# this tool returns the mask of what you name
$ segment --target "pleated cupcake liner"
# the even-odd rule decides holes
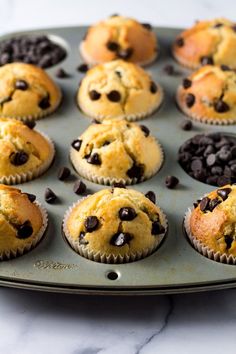
[[[192,234],[190,228],[190,220],[191,214],[194,208],[192,207],[187,210],[184,217],[184,226],[186,233],[187,236],[195,250],[207,258],[222,263],[231,264],[235,265],[236,263],[236,257],[232,255],[227,255],[226,253],[222,253],[218,251],[216,252],[209,247],[204,245],[204,244],[195,238]]]
[[[236,115],[235,118],[223,119],[215,118],[211,118],[204,116],[199,115],[196,113],[190,110],[181,103],[179,91],[180,89],[177,90],[176,98],[176,102],[180,110],[187,116],[193,120],[199,122],[212,125],[225,125],[236,124]]]
[[[45,208],[37,201],[34,202],[38,207],[41,213],[42,217],[43,220],[42,225],[38,233],[29,241],[29,239],[25,240],[26,244],[18,247],[15,249],[3,250],[5,251],[0,252],[0,261],[2,261],[12,259],[22,255],[34,249],[43,237],[47,228],[48,224],[48,214]],[[22,242],[24,243],[24,239]]]
[[[137,252],[131,252],[124,255],[107,254],[101,251],[95,253],[84,246],[79,244],[79,240],[76,240],[71,236],[67,226],[67,222],[71,212],[75,208],[84,200],[90,196],[87,196],[74,203],[66,212],[63,219],[62,226],[63,233],[70,245],[77,253],[83,257],[95,262],[113,264],[126,263],[140,260],[152,254],[159,246],[166,235],[168,231],[168,223],[167,218],[163,211],[159,207],[160,211],[161,220],[163,220],[163,225],[165,229],[165,232],[155,237],[153,245],[149,248],[146,248],[141,251]]]
[[[143,182],[144,181],[149,179],[157,173],[161,168],[164,162],[164,152],[163,148],[160,143],[156,140],[156,142],[159,148],[161,153],[160,156],[160,160],[159,162],[152,171],[139,179],[137,178],[132,178],[132,179],[127,177],[126,179],[113,177],[113,178],[105,176],[99,176],[89,171],[89,165],[88,168],[84,168],[80,162],[77,158],[77,153],[72,147],[70,150],[70,159],[73,166],[77,173],[84,178],[92,182],[102,185],[112,186],[116,183],[121,183],[124,185],[131,185]]]
[[[42,131],[37,130],[37,132],[43,136],[46,139],[50,146],[50,155],[46,161],[45,161],[39,166],[33,170],[28,171],[23,173],[18,173],[13,175],[5,176],[1,176],[0,178],[0,182],[1,184],[12,185],[23,183],[35,179],[40,176],[45,172],[46,172],[52,163],[55,155],[55,147],[53,142],[46,134],[41,132]]]

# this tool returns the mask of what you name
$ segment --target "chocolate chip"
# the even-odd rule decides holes
[[[220,67],[222,71],[230,71],[231,69],[229,66],[225,65],[221,65]]]
[[[109,41],[106,45],[107,49],[111,51],[116,52],[119,50],[119,44],[113,41]]]
[[[119,216],[120,220],[125,221],[132,221],[137,215],[137,214],[133,208],[129,207],[124,207],[119,210]]]
[[[192,129],[193,125],[191,121],[186,119],[183,121],[182,121],[180,126],[181,128],[182,129],[186,131],[190,131]]]
[[[224,237],[226,245],[226,249],[230,249],[232,245],[233,240],[234,241],[232,237],[228,235],[225,235]]]
[[[33,203],[36,199],[36,196],[33,194],[27,193],[23,193],[26,194],[28,198],[30,201],[31,202]]]
[[[87,188],[85,183],[83,181],[79,180],[77,180],[74,185],[73,188],[74,193],[78,194],[76,195],[81,195],[85,193]]]
[[[133,53],[133,49],[131,48],[126,48],[128,49],[123,49],[119,50],[119,52],[117,54],[118,57],[125,60],[130,59],[130,57],[131,57]]]
[[[184,46],[184,39],[180,37],[176,39],[176,44],[179,48],[180,47]]]
[[[113,14],[109,16],[112,17],[118,17],[120,15],[116,13]]]
[[[218,189],[217,192],[218,196],[220,196],[223,200],[224,201],[227,199],[229,194],[232,190],[231,188],[221,188],[223,189]]]
[[[156,202],[156,196],[154,192],[152,191],[148,191],[145,195],[145,197],[149,199],[149,200],[155,204]]]
[[[220,151],[218,155],[219,159],[222,161],[228,162],[232,157],[232,155],[230,151],[224,150],[222,151]]]
[[[142,23],[142,26],[148,30],[151,31],[152,29],[152,28],[151,24],[147,23]]]
[[[231,178],[224,175],[223,176],[219,176],[217,180],[217,185],[220,187],[225,186],[223,185],[231,184]]]
[[[28,83],[24,80],[17,80],[15,83],[15,87],[16,89],[24,91],[28,89]]]
[[[214,108],[216,112],[220,113],[224,113],[230,110],[230,108],[228,104],[222,100],[219,100],[214,103]]]
[[[71,172],[69,168],[67,167],[64,167],[60,168],[60,169],[57,176],[59,177],[57,178],[61,181],[63,181],[69,178],[71,174]]]
[[[141,130],[143,131],[145,136],[148,137],[150,133],[150,131],[146,126],[142,125],[140,125]]]
[[[23,151],[17,151],[19,152],[12,153],[10,156],[10,160],[11,164],[12,164],[16,166],[20,166],[24,164],[28,161],[29,157],[27,153]]]
[[[207,197],[205,197],[200,201],[199,206],[201,211],[204,212],[207,210],[210,202],[210,199]]]
[[[186,78],[184,79],[183,80],[183,87],[186,89],[190,88],[192,84],[192,81],[190,79]]]
[[[176,187],[178,185],[179,181],[177,177],[173,176],[167,176],[165,180],[165,184],[167,188],[172,189]]]
[[[175,70],[173,65],[169,64],[168,64],[166,65],[165,65],[163,69],[166,74],[171,76],[175,74]]]
[[[23,223],[23,224],[18,227],[17,232],[17,238],[21,239],[25,239],[30,237],[32,235],[33,231],[33,229],[30,221],[28,220]]]
[[[49,188],[46,188],[44,196],[46,202],[50,204],[55,202],[57,198],[56,194]]]
[[[88,233],[95,231],[99,226],[99,221],[97,217],[95,216],[88,216],[85,221],[84,224],[86,231],[86,232],[90,232]]]
[[[218,166],[213,166],[211,169],[211,173],[214,175],[218,176],[222,174],[223,172],[223,171],[222,167]]]
[[[152,224],[152,228],[151,233],[152,235],[156,235],[163,234],[165,232],[165,228],[163,227],[159,221],[154,221]]]
[[[82,73],[86,73],[87,72],[89,68],[87,64],[85,63],[81,63],[83,64],[80,64],[77,68],[78,71]]]
[[[49,108],[50,106],[50,100],[49,96],[47,96],[43,98],[42,99],[38,104],[39,107],[44,110]]]
[[[202,169],[203,165],[201,160],[200,159],[196,159],[192,161],[191,166],[192,171],[198,171]]]
[[[92,122],[92,124],[103,124],[101,122],[96,119],[93,119]]]
[[[34,129],[35,125],[36,127],[36,122],[32,120],[30,121],[25,121],[24,123],[28,128],[33,129]]]
[[[119,102],[121,99],[121,95],[117,90],[113,90],[111,91],[107,94],[107,98],[112,102]]]
[[[105,142],[101,145],[104,146],[102,147],[110,145],[111,142],[106,140],[107,141],[103,141]]]
[[[214,154],[209,154],[207,157],[206,162],[208,166],[213,166],[216,162],[216,155]]]
[[[232,28],[232,30],[236,32],[236,25],[234,25],[230,28]]]
[[[91,155],[87,158],[87,162],[94,165],[101,165],[101,160],[99,155],[97,154],[99,153],[95,153]]]
[[[63,68],[59,68],[56,72],[56,74],[55,74],[57,78],[69,78],[70,76]]]
[[[200,61],[202,65],[214,65],[214,62],[212,57],[206,56],[202,56],[204,57],[201,57]]]
[[[217,198],[215,198],[211,200],[210,201],[208,206],[209,210],[210,211],[212,212],[216,206],[220,204],[222,202]]]
[[[114,246],[121,247],[125,245],[125,244],[129,244],[129,243],[133,238],[133,236],[131,234],[122,232],[119,232],[115,234],[111,237],[110,244]]]
[[[115,182],[113,185],[114,188],[122,188],[126,189],[126,187],[123,183],[119,182]]]
[[[221,23],[216,23],[214,26],[214,28],[219,28],[223,26],[223,24]]]
[[[188,95],[187,93],[186,100],[186,104],[188,108],[190,108],[194,105],[195,101],[195,96],[193,94],[189,93]]]
[[[82,140],[78,139],[74,140],[71,144],[71,145],[75,150],[79,151],[81,147],[82,143]]]
[[[150,86],[150,92],[154,94],[158,91],[158,88],[156,84],[154,83],[156,82],[151,81]]]
[[[86,234],[83,232],[81,232],[79,236],[79,244],[82,245],[87,245],[89,242],[86,240],[85,239]]]
[[[89,96],[92,101],[99,100],[101,96],[101,94],[95,90],[91,90],[89,93]]]
[[[142,165],[137,165],[135,162],[133,165],[126,173],[129,178],[134,179],[132,178],[137,178],[139,181],[140,179],[143,175],[144,171],[144,169]]]

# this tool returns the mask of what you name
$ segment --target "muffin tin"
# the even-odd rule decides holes
[[[165,150],[165,160],[161,171],[149,180],[133,186],[138,190],[144,192],[152,190],[157,194],[157,202],[167,215],[169,223],[168,235],[157,251],[145,259],[132,263],[116,265],[96,263],[79,256],[72,250],[63,237],[61,231],[61,224],[65,211],[79,198],[73,191],[73,181],[62,182],[57,179],[57,172],[61,166],[70,166],[68,155],[71,141],[83,132],[91,121],[80,112],[75,103],[75,96],[79,81],[84,76],[76,70],[81,61],[78,51],[78,47],[86,30],[86,27],[58,28],[24,32],[26,34],[42,33],[56,39],[60,44],[64,43],[68,54],[65,60],[58,65],[46,70],[63,89],[63,103],[56,113],[37,122],[37,128],[50,136],[56,144],[56,157],[52,166],[42,177],[18,186],[25,192],[36,194],[39,201],[47,208],[49,215],[49,226],[44,238],[35,249],[21,257],[8,261],[0,262],[0,284],[4,286],[50,291],[93,294],[117,294],[121,295],[160,294],[191,292],[236,287],[236,267],[232,265],[220,264],[204,257],[194,250],[185,236],[182,228],[184,212],[197,198],[215,188],[192,179],[187,175],[177,162],[178,149],[183,142],[198,133],[204,133],[216,131],[236,133],[236,126],[212,126],[194,122],[194,128],[190,131],[181,130],[180,125],[185,117],[176,106],[174,96],[178,83],[190,72],[175,63],[170,54],[170,45],[180,30],[165,28],[154,28],[160,42],[161,53],[157,61],[146,68],[163,87],[165,91],[164,102],[159,110],[150,117],[142,121],[159,140]],[[60,198],[57,204],[50,205],[44,202],[44,192],[47,187],[51,188]],[[165,179],[166,175],[176,175],[181,182],[176,189],[170,190],[165,187]],[[57,79],[55,74],[58,67],[62,67],[71,74],[71,78]],[[166,64],[173,64],[179,75],[169,76],[162,70]],[[90,193],[95,192],[106,187],[85,181]],[[1,38],[24,34],[24,33],[15,33]]]

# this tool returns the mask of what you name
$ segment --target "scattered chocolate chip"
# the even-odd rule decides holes
[[[49,96],[45,96],[38,104],[39,107],[44,110],[49,108],[50,106],[50,100]]]
[[[74,193],[78,194],[76,195],[81,195],[85,193],[87,188],[85,183],[83,181],[79,180],[77,180],[74,185],[73,188]]]
[[[95,216],[88,216],[85,221],[84,224],[86,231],[86,232],[90,232],[88,233],[95,231],[99,226],[99,221],[97,217]]]
[[[150,86],[150,92],[154,94],[158,91],[158,88],[156,84],[154,83],[156,82],[151,81]]]
[[[204,212],[206,211],[209,205],[210,201],[211,200],[207,197],[205,197],[200,201],[199,206],[201,211]]]
[[[86,240],[85,239],[86,234],[83,232],[81,232],[79,236],[79,244],[82,245],[87,245],[89,242]]]
[[[106,45],[107,49],[111,51],[116,52],[119,50],[119,44],[113,41],[109,41]]]
[[[151,234],[153,235],[157,235],[161,234],[165,232],[165,228],[163,227],[159,221],[155,221],[152,223],[152,227]]]
[[[120,58],[126,60],[131,58],[129,57],[131,57],[133,53],[133,49],[132,48],[128,48],[126,49],[122,49],[118,51],[117,56]]]
[[[70,76],[63,68],[59,68],[56,72],[55,74],[57,78],[69,78]]]
[[[60,169],[57,176],[59,177],[57,178],[61,181],[63,181],[69,178],[71,174],[71,172],[69,168],[67,167],[64,167],[60,168]]]
[[[126,189],[126,187],[123,183],[119,182],[115,182],[113,185],[114,188],[122,188]]]
[[[236,25],[233,25],[232,28],[232,30],[236,32]]]
[[[219,176],[217,180],[217,185],[220,187],[225,186],[223,185],[231,184],[231,178],[224,175],[220,176]]]
[[[32,235],[33,231],[33,229],[30,221],[28,220],[23,223],[23,224],[18,227],[17,232],[17,238],[21,239],[25,239],[30,237]]]
[[[133,237],[132,235],[128,233],[119,232],[115,234],[111,237],[110,244],[114,246],[121,247],[125,245],[125,244],[129,244]]]
[[[186,89],[190,88],[192,84],[192,81],[190,79],[186,78],[184,78],[183,81],[183,87]]]
[[[220,196],[223,200],[224,202],[228,197],[228,196],[232,189],[230,188],[221,188],[223,189],[218,189],[217,192],[218,196]]]
[[[150,131],[146,126],[142,125],[140,125],[141,130],[143,131],[145,136],[148,137],[150,133]]]
[[[101,94],[95,90],[91,90],[89,93],[89,96],[91,100],[96,101],[94,100],[99,100],[101,96]]]
[[[200,61],[202,65],[214,65],[214,62],[212,57],[204,56],[202,57],[201,57]]]
[[[57,198],[56,194],[49,188],[46,188],[44,197],[46,202],[50,204],[55,202]]]
[[[112,17],[118,17],[120,15],[116,13],[113,14],[109,16]]]
[[[92,122],[92,124],[101,124],[101,122],[96,119],[93,119]]]
[[[147,23],[142,23],[142,26],[148,30],[151,31],[152,29],[152,28],[151,24]]]
[[[222,71],[229,71],[232,69],[228,66],[226,65],[222,65],[220,66]]]
[[[221,23],[216,23],[214,26],[214,28],[219,28],[223,26],[223,24]]]
[[[145,197],[149,199],[149,200],[155,204],[156,202],[156,196],[154,192],[152,191],[148,191],[145,195]]]
[[[120,220],[125,221],[132,221],[137,215],[137,214],[133,208],[129,207],[124,207],[119,210],[119,216]]]
[[[179,48],[180,47],[184,46],[184,39],[180,37],[176,39],[176,44]]]
[[[179,181],[177,177],[173,176],[167,176],[165,180],[165,184],[167,188],[172,189],[176,187],[178,185]]]
[[[24,91],[28,89],[28,83],[24,80],[17,80],[15,83],[15,87],[16,89]]]
[[[105,142],[101,145],[104,146],[102,147],[110,145],[111,142],[106,140],[107,141],[103,141]]]
[[[234,241],[232,237],[228,235],[225,235],[224,240],[225,238],[226,248],[226,249],[230,249],[232,245],[233,240]]]
[[[28,198],[30,201],[31,202],[33,203],[36,199],[36,196],[33,194],[27,193],[23,193],[26,194]]]
[[[27,128],[34,129],[35,125],[36,127],[36,122],[32,120],[30,121],[26,121],[23,123],[27,126],[29,127]]]
[[[206,163],[208,167],[209,165],[209,167],[214,165],[216,163],[216,159],[217,159],[215,154],[209,154],[206,159]]]
[[[170,76],[174,75],[175,73],[175,69],[173,65],[170,64],[166,64],[168,65],[165,65],[163,69],[166,74]]]
[[[220,204],[222,202],[217,198],[210,200],[208,208],[210,209],[208,210],[212,212],[216,206]]]
[[[101,160],[99,155],[97,154],[99,153],[95,153],[91,155],[87,158],[87,162],[94,165],[101,165]]]
[[[188,95],[187,93],[186,100],[186,104],[188,108],[190,108],[194,105],[195,101],[195,96],[193,94],[189,93]]]
[[[197,158],[198,159],[194,159],[191,164],[191,170],[194,171],[200,171],[202,169],[203,165],[201,160]]]
[[[12,153],[10,156],[10,160],[11,164],[12,164],[16,166],[20,166],[24,164],[28,161],[29,157],[27,153],[23,151],[17,151],[19,152]]]
[[[80,64],[77,68],[78,71],[82,73],[86,73],[87,72],[89,68],[87,64],[85,63],[81,63],[83,64]]]
[[[180,126],[182,127],[180,128],[186,131],[190,131],[191,130],[193,126],[192,121],[185,119],[186,120],[182,121]]]
[[[121,99],[121,95],[117,90],[113,90],[111,91],[107,94],[107,98],[112,102],[119,102]]]
[[[214,103],[214,108],[216,112],[220,113],[224,113],[230,110],[230,108],[228,104],[222,100],[219,100]]]
[[[71,145],[75,150],[79,151],[81,147],[82,143],[82,140],[78,139],[74,140],[71,144]]]
[[[144,171],[144,169],[142,165],[137,165],[135,162],[133,165],[126,173],[129,178],[134,179],[132,178],[137,178],[139,181],[140,179],[143,175]]]

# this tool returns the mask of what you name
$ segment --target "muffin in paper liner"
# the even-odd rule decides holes
[[[51,165],[55,154],[55,149],[52,140],[45,134],[37,130],[30,129],[24,124],[14,119],[6,118],[0,118],[0,129],[2,135],[0,165],[0,183],[7,184],[17,184],[32,180],[43,174]],[[22,157],[22,153],[25,161],[21,161]],[[11,160],[13,156],[13,163]],[[24,165],[28,163],[28,166]]]
[[[10,250],[11,249],[3,251],[5,252],[0,252],[0,261],[3,261],[13,259],[26,253],[27,253],[36,247],[39,242],[40,242],[44,235],[48,225],[48,214],[45,208],[37,201],[33,202],[35,203],[39,209],[42,216],[42,225],[39,231],[29,243],[29,239],[26,244],[22,245],[22,247],[17,247],[19,248]]]
[[[93,124],[76,140],[72,142],[72,146],[70,150],[70,159],[73,166],[77,173],[88,180],[103,185],[112,185],[115,183],[121,183],[125,185],[129,185],[139,183],[150,178],[160,170],[164,161],[164,152],[162,147],[156,138],[149,135],[149,129],[145,126],[140,126],[135,123],[128,123],[124,120],[115,121],[111,120],[107,120],[100,124]],[[93,144],[93,149],[101,160],[101,166],[94,166],[86,161],[88,160],[81,156],[89,148],[89,144]],[[134,166],[137,160],[142,165],[144,170],[143,174],[131,177],[126,172],[132,168],[130,164],[130,156],[132,156]],[[75,141],[84,141],[84,145],[77,151],[73,146]],[[107,146],[110,140],[115,144]],[[115,160],[111,167],[111,158]],[[105,149],[101,143],[104,139]],[[149,151],[153,151],[151,156]],[[148,152],[147,157],[146,151]]]
[[[195,250],[204,256],[210,259],[221,263],[232,264],[236,265],[236,258],[232,255],[228,255],[225,253],[216,252],[203,244],[203,243],[198,240],[191,234],[190,227],[190,218],[192,211],[194,208],[192,207],[187,210],[184,217],[184,229],[187,236]]]
[[[70,245],[74,251],[80,255],[88,259],[96,262],[113,264],[118,263],[126,263],[140,260],[152,254],[158,247],[162,242],[166,235],[168,231],[168,222],[166,216],[159,207],[159,215],[161,216],[162,224],[164,228],[164,232],[155,237],[153,244],[149,247],[145,247],[140,251],[133,252],[129,252],[123,255],[119,254],[112,254],[114,253],[107,254],[101,251],[94,252],[88,249],[84,246],[79,244],[79,238],[76,240],[71,236],[67,226],[67,223],[71,213],[81,202],[92,196],[88,196],[81,199],[75,203],[67,210],[63,219],[62,226],[62,230],[63,234]],[[100,191],[101,193],[104,191]]]
[[[88,71],[82,81],[77,92],[77,104],[81,111],[89,117],[101,121],[108,119],[113,119],[113,120],[125,118],[129,121],[133,121],[140,120],[150,115],[160,107],[163,101],[164,95],[162,87],[158,84],[154,82],[150,74],[137,65],[120,60],[109,62],[95,66]]]

